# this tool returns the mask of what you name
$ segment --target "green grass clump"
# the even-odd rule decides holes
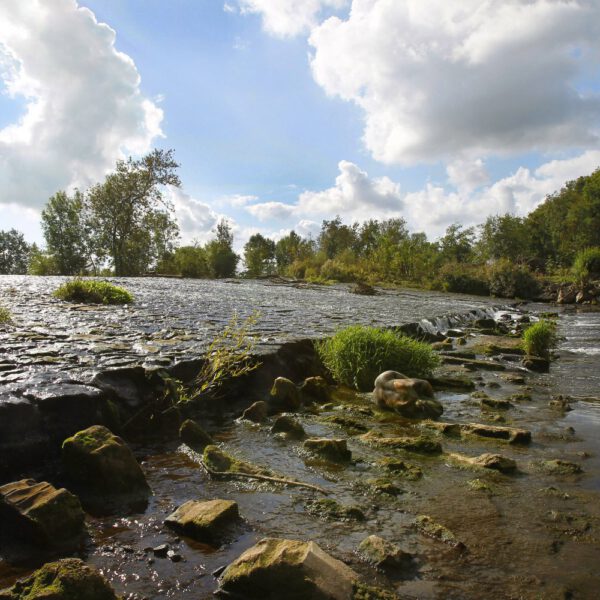
[[[439,359],[429,345],[392,331],[360,325],[356,325],[340,330],[332,337],[316,343],[316,348],[321,360],[338,382],[362,391],[372,390],[375,378],[382,372],[388,370],[396,370],[410,377],[425,377],[438,365]]]
[[[548,359],[550,354],[550,350],[555,347],[558,340],[556,332],[556,323],[546,320],[541,320],[528,327],[523,333],[523,339],[522,341],[523,347],[527,354],[542,357]]]
[[[106,281],[102,281],[83,279],[74,279],[63,284],[54,292],[54,296],[62,300],[81,303],[102,304],[127,304],[132,303],[134,299],[131,293],[122,287],[116,286]]]
[[[0,324],[5,323],[9,323],[12,319],[10,311],[7,308],[0,306]]]
[[[600,276],[600,247],[592,247],[581,250],[576,256],[572,268],[573,275],[580,284],[586,284],[589,280]]]

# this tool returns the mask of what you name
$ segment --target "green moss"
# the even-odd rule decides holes
[[[305,505],[308,512],[312,515],[324,520],[331,521],[365,521],[365,516],[362,510],[356,506],[345,506],[332,499],[321,499],[317,500],[308,500]]]
[[[62,300],[80,303],[103,304],[131,304],[134,300],[132,294],[123,288],[112,284],[106,281],[101,281],[90,279],[74,279],[63,284],[55,291],[53,295]]]
[[[368,429],[368,427],[359,421],[353,418],[342,415],[334,415],[330,416],[323,417],[319,420],[326,423],[329,423],[340,426],[346,429],[351,432],[366,432]]]
[[[353,592],[352,600],[397,600],[398,596],[393,593],[377,587],[368,586],[361,583],[356,583]]]
[[[0,306],[0,324],[12,322],[12,317],[10,312],[7,308]]]
[[[359,439],[371,445],[387,448],[403,450],[420,454],[433,455],[442,454],[442,448],[440,443],[424,436],[412,437],[383,437],[375,432],[370,432],[359,437]]]
[[[274,474],[267,469],[240,460],[228,454],[214,445],[209,445],[204,448],[202,460],[208,469],[217,472],[243,473],[270,476]]]
[[[386,458],[379,461],[378,465],[385,470],[395,475],[411,481],[415,481],[423,477],[423,473],[420,467],[411,464],[404,461],[392,458]]]
[[[480,491],[488,494],[492,496],[494,492],[492,487],[486,482],[481,479],[477,478],[472,480],[467,481],[467,484],[471,490],[476,491]]]
[[[415,523],[417,529],[427,536],[434,538],[442,542],[455,545],[459,542],[454,534],[454,533],[444,526],[436,522],[430,517],[426,515],[421,515],[416,518]]]

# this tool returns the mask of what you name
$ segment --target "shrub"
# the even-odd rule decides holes
[[[573,274],[579,283],[584,284],[593,278],[600,277],[600,247],[591,247],[581,250],[576,256],[572,268]]]
[[[540,290],[539,282],[526,266],[522,265],[517,265],[506,259],[500,259],[489,268],[488,278],[489,288],[492,295],[501,297],[512,298],[516,297],[523,298],[531,298],[536,296]]]
[[[99,304],[130,304],[134,299],[130,292],[123,288],[112,284],[106,281],[102,281],[83,279],[74,279],[63,284],[54,292],[54,296],[62,300],[73,302]]]
[[[10,311],[7,308],[0,306],[0,324],[5,323],[9,323],[12,319]]]
[[[462,293],[476,295],[489,295],[489,286],[485,276],[477,268],[457,263],[447,263],[440,270],[436,287],[444,291],[456,293]]]
[[[330,338],[316,343],[316,349],[322,361],[338,382],[363,391],[372,389],[375,378],[382,372],[388,370],[397,370],[410,377],[426,377],[438,363],[438,358],[429,345],[392,331],[357,325],[340,330]]]
[[[555,347],[557,342],[556,325],[554,322],[546,320],[540,320],[526,329],[523,333],[523,338],[522,345],[527,354],[538,356],[545,358],[549,358],[550,350]]]

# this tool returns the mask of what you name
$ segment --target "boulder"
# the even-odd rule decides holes
[[[132,501],[146,499],[150,491],[143,472],[130,449],[120,437],[114,435],[105,427],[96,425],[82,431],[64,441],[62,448],[64,466],[69,477],[85,492],[100,498],[123,496]]]
[[[357,574],[343,563],[327,554],[316,543],[282,539],[265,538],[246,551],[227,567],[219,579],[220,589],[233,596],[250,600],[263,600],[267,598],[284,598],[288,600],[352,600],[354,587],[358,579]]]
[[[375,381],[375,388],[373,392],[373,399],[379,407],[390,409],[408,418],[437,418],[443,413],[443,406],[435,400],[431,384],[425,380],[408,378],[396,371],[386,371],[378,376]]]
[[[550,366],[550,361],[545,358],[530,355],[526,355],[522,361],[522,365],[529,370],[540,373],[545,373],[549,372]]]
[[[282,377],[277,377],[274,382],[270,392],[269,405],[271,412],[295,411],[301,406],[300,394],[295,384],[289,379]]]
[[[208,542],[216,542],[220,531],[225,527],[237,521],[240,517],[237,503],[229,500],[216,499],[207,501],[197,501],[191,500],[183,504],[167,517],[165,523],[183,534],[199,541]]]
[[[271,429],[271,433],[276,434],[282,434],[286,437],[297,439],[303,439],[306,435],[305,431],[301,424],[297,420],[290,416],[286,415],[282,415],[275,420]]]
[[[182,424],[179,430],[179,437],[185,444],[194,450],[201,452],[203,451],[205,447],[215,443],[212,439],[202,428],[198,423],[190,419],[186,419]]]
[[[37,482],[31,479],[24,479],[0,486],[0,530],[11,539],[50,549],[68,550],[77,548],[84,532],[84,524],[85,516],[78,498],[64,488],[58,489],[46,482]]]
[[[370,535],[361,542],[358,548],[359,553],[370,563],[378,568],[387,569],[400,569],[409,565],[412,560],[412,556],[400,549],[400,547],[375,535]]]
[[[510,473],[515,471],[517,467],[516,462],[511,459],[498,454],[489,453],[485,453],[475,457],[470,457],[456,453],[448,455],[452,458],[462,463],[477,467],[485,468],[495,470],[504,473]]]
[[[508,400],[491,398],[490,396],[486,398],[482,398],[480,401],[482,408],[489,408],[497,410],[508,410],[513,406]]]
[[[101,389],[106,395],[129,408],[135,409],[140,407],[155,397],[156,393],[156,386],[151,382],[147,371],[141,365],[121,368],[108,369],[99,373],[92,379],[91,384],[96,387]]]
[[[343,505],[330,498],[315,499],[306,501],[306,508],[308,513],[321,519],[327,521],[338,521],[342,522],[353,521],[366,521],[366,516],[359,506],[351,505]]]
[[[351,460],[351,453],[347,448],[347,444],[345,439],[315,438],[309,438],[304,443],[304,448],[311,453],[316,454],[324,458],[333,462],[345,462]]]
[[[358,437],[360,440],[374,446],[385,448],[399,449],[420,454],[428,454],[433,455],[442,453],[442,448],[440,443],[424,436],[412,437],[406,437],[402,436],[394,437],[385,437],[374,431],[372,431]]]
[[[48,563],[28,577],[18,581],[10,588],[0,592],[0,600],[118,600],[117,596],[103,576],[94,568],[85,564],[82,560],[74,558],[68,558],[56,562]]]
[[[327,381],[322,376],[317,376],[311,377],[305,379],[300,386],[300,391],[303,401],[316,402],[320,404],[325,404],[331,400],[331,395]]]
[[[242,419],[250,421],[257,423],[261,423],[267,420],[268,414],[268,404],[263,401],[256,401],[252,405],[245,409],[241,417]]]
[[[527,444],[531,442],[531,432],[528,430],[516,428],[472,423],[461,425],[461,432],[487,438],[492,438],[505,440],[512,444]]]
[[[571,285],[564,285],[559,288],[558,295],[556,301],[559,304],[569,304],[574,303],[577,295],[577,290],[575,286]]]

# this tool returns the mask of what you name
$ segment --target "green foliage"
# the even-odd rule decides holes
[[[192,245],[178,247],[161,261],[157,266],[157,272],[163,274],[173,274],[188,278],[204,278],[209,277],[210,273],[208,265],[206,250],[200,246]]]
[[[250,277],[257,277],[274,274],[275,268],[275,242],[266,238],[259,233],[251,236],[244,247],[244,261],[246,268],[246,274]]]
[[[207,261],[211,276],[217,278],[221,278],[234,277],[237,265],[239,261],[239,257],[233,250],[233,234],[230,225],[223,219],[216,225],[216,239],[209,242],[206,246]]]
[[[0,324],[7,323],[11,322],[12,318],[10,311],[7,308],[0,306]]]
[[[545,358],[549,358],[550,350],[556,346],[558,340],[556,332],[556,323],[548,320],[540,320],[527,328],[523,333],[523,341],[522,339],[523,348],[528,354]]]
[[[28,274],[33,275],[43,276],[54,275],[58,275],[59,271],[58,267],[53,256],[52,256],[47,253],[40,250],[34,242],[31,247],[29,258]]]
[[[89,279],[74,279],[63,284],[54,292],[54,296],[62,300],[81,303],[104,304],[127,304],[132,303],[134,299],[130,292],[123,288],[112,284],[106,281],[101,281]]]
[[[0,274],[23,274],[27,273],[28,263],[30,248],[24,238],[23,234],[14,229],[7,231],[0,231]]]
[[[410,377],[425,377],[438,365],[438,358],[429,345],[392,331],[358,325],[339,330],[332,337],[316,343],[316,349],[321,359],[337,381],[362,391],[372,390],[374,379],[382,372],[388,370],[397,370]]]
[[[591,279],[600,277],[600,247],[593,247],[589,248],[586,248],[578,252],[575,258],[572,269],[573,274],[577,281],[584,285],[586,283]]]
[[[527,267],[523,265],[516,265],[506,259],[502,259],[497,261],[490,267],[488,276],[490,293],[495,296],[510,298],[516,297],[521,298],[530,298],[534,297],[539,293],[540,287],[539,282]]]
[[[469,294],[476,295],[488,295],[490,290],[485,271],[479,267],[455,263],[449,263],[442,266],[439,272],[434,287],[448,292]]]

